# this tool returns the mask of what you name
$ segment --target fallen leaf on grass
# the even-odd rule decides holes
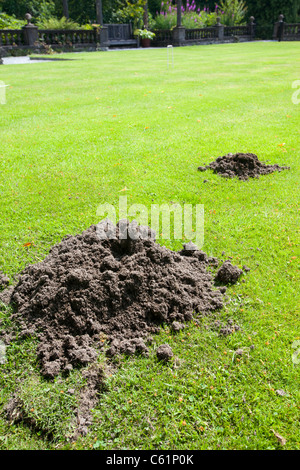
[[[25,247],[34,246],[34,243],[28,242],[22,245]]]
[[[285,390],[279,389],[275,391],[277,392],[276,393],[281,396],[284,396],[288,394],[284,391]]]
[[[280,434],[276,432],[273,429],[271,430],[277,439],[279,443],[283,446],[286,444],[286,439],[280,435]]]

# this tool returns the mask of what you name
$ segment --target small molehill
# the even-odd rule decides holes
[[[250,178],[258,178],[262,175],[265,175],[277,171],[279,172],[286,169],[290,169],[291,168],[286,166],[280,167],[278,164],[270,165],[263,163],[258,159],[257,155],[250,153],[237,153],[235,154],[229,153],[224,156],[220,156],[214,161],[207,165],[197,167],[199,171],[205,171],[209,169],[225,178],[232,178],[237,177],[241,180],[247,180]]]

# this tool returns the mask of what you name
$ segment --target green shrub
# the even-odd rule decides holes
[[[226,26],[231,26],[245,24],[245,16],[247,12],[247,7],[245,1],[241,0],[221,0],[218,9],[219,13],[221,12],[221,22]]]
[[[94,24],[94,25],[87,23],[88,24],[81,25],[80,29],[88,30],[92,30],[95,28],[93,27],[97,27],[101,26],[99,25]]]
[[[169,30],[175,27],[177,23],[177,18],[175,13],[173,12],[169,14],[168,14],[164,12],[160,12],[160,14],[156,16],[154,20],[155,20],[154,29],[167,30]]]
[[[24,21],[16,19],[14,15],[12,16],[9,15],[5,13],[0,13],[0,29],[20,29],[27,23]]]
[[[80,25],[77,23],[64,17],[60,19],[56,18],[57,17],[54,17],[38,22],[37,25],[39,29],[73,29],[80,29]]]
[[[216,11],[211,12],[206,6],[202,11],[197,6],[195,0],[192,0],[192,2],[187,1],[186,6],[182,6],[182,26],[188,29],[201,28],[212,26],[216,24],[216,19],[217,15]],[[154,29],[171,29],[175,27],[177,23],[177,6],[172,4],[172,0],[168,0],[166,3],[162,2],[161,5],[161,10],[157,14],[155,18],[155,22]]]
[[[145,0],[126,0],[125,5],[112,12],[112,23],[125,23],[132,22],[134,30],[143,27],[143,19]]]

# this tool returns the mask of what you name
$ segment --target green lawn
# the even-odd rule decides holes
[[[98,222],[96,212],[99,204],[107,202],[118,205],[119,195],[127,195],[128,202],[145,204],[149,209],[152,203],[205,204],[205,241],[203,249],[207,254],[220,257],[223,251],[240,267],[245,264],[252,269],[244,281],[228,289],[230,301],[219,314],[222,321],[232,318],[242,329],[227,337],[220,336],[211,319],[207,318],[175,335],[166,328],[155,339],[149,358],[120,358],[94,411],[94,422],[87,436],[74,441],[68,439],[77,397],[66,393],[69,388],[80,390],[84,382],[78,370],[50,384],[39,376],[33,340],[18,341],[7,348],[7,363],[0,366],[0,410],[15,393],[23,400],[26,421],[10,425],[0,411],[0,449],[235,449],[300,449],[300,376],[300,366],[292,362],[293,342],[300,338],[299,313],[299,218],[300,106],[292,103],[292,83],[300,78],[300,43],[259,42],[253,43],[174,48],[174,67],[167,65],[167,48],[64,55],[69,61],[0,67],[0,79],[7,83],[7,105],[0,105],[0,186],[1,204],[0,269],[12,278],[28,264],[43,259],[51,247],[69,233],[75,234]],[[291,166],[291,170],[268,175],[252,181],[226,180],[210,172],[199,173],[197,167],[229,152],[249,152],[257,154],[261,161]],[[177,357],[176,361],[164,366],[156,362],[155,347],[169,342]],[[182,240],[160,240],[173,250],[181,249]],[[9,313],[2,305],[2,329],[9,321]],[[274,432],[287,439],[285,446],[281,445]],[[241,358],[234,355],[237,348],[245,349]],[[32,417],[37,426],[27,425]],[[276,390],[285,390],[283,397]]]

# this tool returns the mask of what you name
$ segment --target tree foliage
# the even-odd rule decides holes
[[[14,16],[9,15],[5,13],[0,13],[0,29],[19,29],[23,27],[26,23],[25,21],[16,19],[16,17]]]
[[[258,23],[265,23],[273,24],[277,21],[280,14],[283,14],[286,22],[295,22],[299,21],[300,9],[300,0],[245,0],[248,7],[248,15],[254,16]]]
[[[134,29],[143,27],[143,18],[144,14],[145,0],[128,0],[122,1],[118,0],[118,7],[113,13],[113,21],[117,23],[128,22],[134,23],[133,24]]]
[[[273,25],[278,18],[279,14],[284,14],[285,21],[290,22],[294,22],[299,21],[300,9],[300,0],[244,0],[247,7],[247,17],[254,16],[258,24],[266,24]],[[0,10],[19,19],[23,20],[26,13],[31,13],[34,18],[41,20],[46,20],[54,16],[61,19],[63,15],[63,0],[0,0]],[[69,12],[70,19],[81,24],[92,22],[96,22],[96,13],[95,0],[68,0]],[[139,0],[102,0],[103,19],[104,23],[114,22],[115,13],[124,10],[130,11],[130,4],[139,3]],[[218,0],[195,0],[197,7],[203,9],[208,7],[213,12],[217,3],[219,5]],[[148,9],[153,17],[161,8],[161,0],[148,0]],[[183,4],[185,7],[188,0],[183,0]]]
[[[54,15],[55,15],[55,5],[54,0],[0,0],[0,7],[2,11],[10,15],[14,15],[20,19],[24,19],[26,13],[30,13],[34,18],[47,19]]]

